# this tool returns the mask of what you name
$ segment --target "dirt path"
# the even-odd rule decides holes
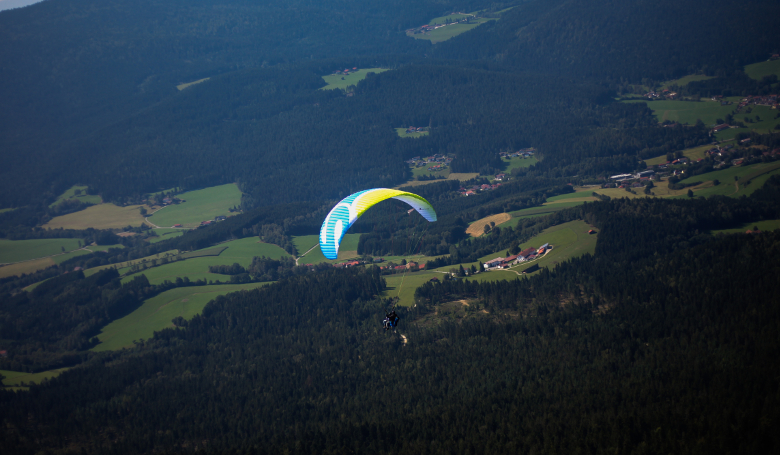
[[[168,206],[163,206],[151,213],[144,217],[145,222],[149,225],[154,228],[159,229],[160,227],[150,221],[149,222],[148,216],[151,216],[152,215],[163,209]]]
[[[314,249],[320,244],[318,242],[303,254],[295,259],[296,266],[300,265],[299,264],[298,261]]]

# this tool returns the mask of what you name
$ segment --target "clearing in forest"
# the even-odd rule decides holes
[[[171,227],[179,223],[186,228],[193,228],[198,226],[204,221],[214,220],[218,216],[231,216],[230,209],[235,206],[239,206],[241,202],[241,192],[235,184],[233,183],[188,192],[176,195],[183,203],[167,205],[148,217],[148,221],[159,227]]]
[[[715,147],[711,144],[706,144],[704,145],[695,147],[683,150],[682,151],[683,156],[687,157],[692,161],[696,161],[700,159],[705,157],[705,152]],[[644,160],[645,164],[649,167],[666,163],[668,161],[666,155],[661,155],[656,157]]]
[[[510,214],[506,213],[499,213],[501,214],[492,215],[481,219],[474,222],[470,224],[466,231],[467,234],[473,237],[478,237],[486,233],[484,229],[487,224],[489,227],[491,222],[495,223],[495,226],[497,226],[508,221],[512,218]]]
[[[778,76],[780,79],[780,58],[775,60],[770,60],[745,66],[744,71],[749,77],[756,80],[760,80],[767,76],[774,75]]]
[[[187,278],[191,281],[199,280],[227,282],[232,278],[228,275],[209,273],[209,266],[238,264],[245,268],[250,266],[254,256],[264,256],[276,259],[288,255],[283,249],[276,245],[260,242],[257,237],[249,237],[220,244],[216,246],[192,252],[179,254],[168,258],[172,261],[161,265],[162,261],[158,260],[153,263],[149,260],[145,264],[147,268],[124,277],[122,281],[127,282],[133,279],[136,275],[144,274],[151,284],[159,284],[167,280],[173,282],[178,278]],[[118,273],[123,274],[129,272],[131,268],[120,268]],[[182,260],[176,260],[180,255]]]
[[[99,204],[103,202],[99,195],[91,195],[87,194],[88,187],[84,185],[74,185],[59,196],[49,207],[53,207],[62,202],[69,199],[74,199],[83,203],[94,204]]]
[[[406,138],[416,138],[420,137],[427,136],[429,135],[429,131],[423,131],[411,133],[407,133],[407,128],[396,128],[394,129],[399,137]]]
[[[258,283],[234,284],[180,287],[168,290],[144,301],[141,306],[129,314],[110,323],[102,329],[101,333],[97,335],[101,342],[91,350],[98,351],[116,350],[134,346],[132,341],[151,338],[155,332],[168,327],[173,327],[172,320],[179,316],[187,320],[191,319],[202,311],[206,304],[218,296],[238,291],[254,289],[270,283]]]
[[[345,89],[352,85],[357,85],[359,81],[365,79],[368,74],[373,72],[379,74],[390,69],[378,68],[368,68],[366,69],[350,70],[349,74],[343,74],[341,73],[322,76],[323,80],[328,84],[320,89],[321,90]]]
[[[18,390],[27,390],[30,388],[22,385],[22,383],[29,384],[38,384],[44,380],[54,378],[71,367],[69,367],[34,373],[23,372],[7,370],[0,370],[0,374],[6,378],[2,380],[2,385],[5,390],[15,391]]]
[[[506,167],[504,170],[505,173],[511,173],[515,169],[520,168],[529,167],[539,162],[535,157],[524,158],[522,157],[513,157],[509,159],[502,158],[502,162],[506,163]]]
[[[191,86],[202,83],[209,80],[210,78],[208,77],[206,78],[200,79],[192,82],[179,84],[177,87],[178,90],[181,91]]]
[[[735,228],[718,230],[711,231],[711,234],[742,234],[749,230],[752,230],[757,227],[759,231],[765,232],[768,231],[772,231],[780,229],[780,220],[765,220],[761,221],[742,224],[740,227]]]
[[[78,239],[58,238],[48,239],[12,240],[0,239],[0,263],[12,263],[53,256],[65,252],[80,248],[81,241]]]

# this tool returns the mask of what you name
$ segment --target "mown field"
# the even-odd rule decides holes
[[[52,207],[60,203],[65,200],[74,199],[81,201],[82,203],[97,204],[103,203],[100,195],[87,195],[87,186],[81,185],[75,185],[62,193],[49,207]],[[76,195],[77,190],[81,194]]]
[[[293,236],[293,243],[301,256],[314,246],[316,247],[299,259],[299,265],[308,264],[316,264],[324,262],[333,263],[339,262],[357,256],[357,248],[360,234],[346,234],[341,242],[338,255],[338,259],[334,261],[326,259],[319,247],[319,235]]]
[[[473,237],[478,237],[485,234],[484,229],[486,225],[490,225],[491,222],[495,223],[495,226],[498,226],[511,220],[512,216],[507,213],[500,213],[502,214],[491,215],[476,221],[470,224],[466,231],[467,234]]]
[[[780,132],[774,128],[780,124],[779,112],[768,106],[759,106],[753,105],[742,109],[742,111],[734,115],[734,119],[745,124],[746,128],[736,128],[719,131],[715,136],[720,140],[724,140],[731,139],[741,132],[754,131],[758,133]]]
[[[475,178],[479,176],[479,173],[455,173],[449,172],[447,175],[447,180],[458,180],[464,182]],[[413,179],[409,181],[399,185],[395,188],[410,187],[434,183],[441,180],[436,180],[418,181]],[[445,172],[449,171],[449,167],[448,169],[441,172]]]
[[[199,226],[202,221],[213,220],[217,216],[231,216],[230,208],[241,205],[241,192],[235,184],[227,184],[188,192],[178,195],[184,202],[167,206],[160,209],[147,218],[150,222],[159,227],[170,227],[176,224],[181,224],[185,227],[193,228]]]
[[[672,80],[667,81],[662,84],[661,89],[666,89],[674,85],[680,87],[684,86],[691,82],[712,79],[714,76],[698,75],[688,75],[678,79]]]
[[[442,177],[442,179],[448,179],[451,172],[450,166],[442,170],[436,171],[428,171],[427,168],[431,166],[426,165],[426,166],[412,169],[412,175],[415,179],[421,176],[427,176],[432,175],[436,177]]]
[[[79,239],[45,239],[15,240],[0,239],[0,263],[12,263],[51,256],[78,249],[81,242]]]
[[[423,131],[419,132],[409,133],[406,132],[407,128],[394,128],[394,129],[399,137],[406,138],[416,138],[426,136],[429,134],[429,131]]]
[[[29,384],[37,384],[46,379],[50,379],[57,376],[70,368],[61,368],[42,372],[34,373],[20,372],[8,370],[0,370],[0,374],[6,378],[2,380],[3,387],[7,390],[26,390],[29,388],[22,385],[22,383]]]
[[[368,68],[366,69],[359,69],[345,76],[336,74],[321,76],[327,85],[319,89],[322,90],[345,89],[351,85],[357,85],[359,81],[364,80],[368,73],[372,72],[377,74],[388,70],[390,69],[378,68]]]
[[[139,226],[143,224],[144,220],[139,211],[141,205],[134,205],[122,207],[106,203],[89,207],[83,210],[54,218],[42,227],[48,229],[77,229],[81,230],[89,228],[102,229],[120,229],[129,226]],[[142,206],[149,210],[151,209],[147,206]]]
[[[444,274],[440,272],[430,271],[421,271],[419,272],[410,272],[403,274],[388,275],[384,276],[387,286],[381,295],[384,298],[399,297],[398,306],[412,306],[414,303],[414,293],[416,289],[434,277],[442,279]],[[378,322],[379,324],[385,315],[381,314],[377,316],[379,318]]]
[[[244,267],[249,267],[254,256],[265,256],[277,259],[288,254],[278,246],[260,242],[257,237],[250,237],[220,244],[214,247],[189,253],[189,255],[208,254],[219,248],[226,248],[217,256],[196,257],[149,268],[129,275],[123,278],[123,283],[132,280],[135,275],[144,274],[151,284],[159,284],[167,280],[174,282],[178,278],[186,277],[192,281],[203,279],[207,281],[217,281],[226,282],[230,280],[230,276],[210,273],[208,269],[208,265],[230,265],[237,263]],[[130,270],[123,268],[118,271],[124,273]]]
[[[55,265],[53,258],[44,258],[17,263],[0,267],[0,278],[4,278],[12,276],[32,273],[49,267]]]
[[[198,286],[175,288],[162,293],[143,302],[141,306],[127,316],[116,320],[104,327],[98,337],[101,342],[91,350],[98,351],[116,350],[133,346],[133,341],[152,337],[154,332],[173,326],[172,321],[175,317],[180,316],[188,320],[200,313],[207,303],[218,296],[238,291],[253,289],[270,283],[246,283],[248,284]]]

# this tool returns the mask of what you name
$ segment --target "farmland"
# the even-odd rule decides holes
[[[34,260],[17,263],[0,267],[0,278],[5,278],[10,276],[33,273],[34,272],[55,265],[55,261],[51,258],[43,258]]]
[[[366,69],[359,69],[346,75],[340,74],[334,74],[322,76],[323,80],[328,84],[325,86],[320,88],[320,90],[345,89],[352,85],[357,85],[359,81],[364,80],[368,73],[372,72],[377,74],[388,70],[389,69],[377,68],[368,68]]]
[[[256,236],[223,243],[214,247],[183,254],[181,260],[143,270],[130,275],[123,278],[123,283],[132,280],[135,275],[144,274],[151,284],[160,284],[166,280],[174,281],[178,278],[186,277],[192,281],[202,279],[208,281],[228,281],[231,276],[210,273],[207,267],[211,265],[230,265],[237,263],[244,267],[249,267],[254,256],[265,256],[277,259],[288,254],[276,245],[260,242]],[[126,273],[129,269],[119,269],[120,273]],[[218,253],[219,249],[225,250]],[[191,257],[187,260],[187,254]]]
[[[419,272],[412,272],[404,274],[399,274],[384,276],[387,286],[381,295],[384,298],[399,297],[398,306],[412,306],[414,303],[414,294],[416,289],[434,277],[442,278],[443,274],[439,272],[429,271],[421,271]]]
[[[770,176],[780,174],[780,162],[772,162],[770,163],[763,163],[747,166],[737,166],[690,177],[681,181],[683,183],[700,181],[705,183],[694,189],[694,195],[708,197],[706,196],[721,195],[735,197],[746,196],[751,194],[762,186]],[[716,186],[710,183],[715,180],[719,180],[720,184]]]
[[[177,237],[184,234],[186,231],[186,229],[172,228],[159,228],[152,230],[159,236],[150,238],[149,241],[151,243],[156,243],[160,241],[166,240]]]
[[[143,224],[144,220],[139,211],[141,205],[133,205],[122,207],[107,203],[103,203],[89,207],[83,210],[54,218],[42,227],[48,229],[77,229],[81,230],[89,228],[102,229],[120,229],[129,226],[139,226]],[[149,207],[145,206],[149,211]]]
[[[494,18],[478,18],[473,14],[467,14],[455,13],[449,15],[438,17],[431,20],[428,25],[444,25],[433,30],[419,32],[419,30],[407,31],[407,36],[417,39],[429,40],[433,43],[442,42],[472,29],[484,23],[493,20],[497,20]],[[468,18],[468,23],[451,23]]]
[[[263,286],[269,283],[249,283],[245,284],[196,286],[174,288],[144,301],[142,305],[130,314],[114,321],[104,327],[98,337],[102,342],[92,349],[98,351],[115,350],[133,346],[133,341],[152,337],[154,332],[173,326],[172,319],[178,316],[188,320],[200,313],[206,304],[218,296],[233,292],[252,289]]]
[[[0,370],[0,374],[6,378],[2,380],[2,384],[6,389],[15,390],[27,390],[27,387],[22,386],[21,383],[30,384],[38,384],[46,379],[50,379],[57,376],[70,368],[63,368],[35,373],[31,373],[5,370]]]
[[[50,239],[12,240],[0,239],[0,263],[11,263],[52,256],[58,254],[80,248],[80,239]]]
[[[691,82],[712,79],[714,76],[698,75],[688,75],[678,79],[667,81],[662,84],[661,89],[666,89],[672,86],[682,87],[686,85]]]
[[[491,222],[495,223],[495,226],[508,222],[513,217],[507,213],[502,213],[500,214],[492,215],[481,219],[474,222],[465,230],[467,234],[473,237],[479,237],[485,233],[484,229],[485,225],[490,225]]]
[[[305,254],[312,246],[316,246],[298,262],[300,265],[307,264],[317,264],[323,262],[334,263],[338,261],[331,261],[324,257],[319,247],[319,235],[308,235],[304,236],[293,236],[293,242],[299,254]],[[340,246],[337,260],[339,261],[357,256],[357,248],[360,234],[346,234],[343,238]]]
[[[462,182],[470,180],[475,178],[479,176],[479,173],[455,173],[449,172],[449,167],[443,171],[437,171],[442,173],[447,172],[447,180],[458,180]],[[411,180],[400,185],[395,188],[407,187],[411,187],[433,183],[437,182],[442,180],[427,180],[421,181],[415,180]],[[424,171],[421,173],[425,175],[430,174],[438,175],[436,173],[427,171]]]
[[[732,113],[736,105],[722,105],[716,101],[679,101],[675,100],[641,101],[627,101],[626,102],[643,102],[651,109],[659,122],[667,120],[680,123],[687,123],[693,125],[700,119],[705,125],[714,126],[717,119],[722,119],[728,114]],[[740,98],[733,98],[736,101]]]
[[[235,184],[228,184],[182,193],[176,197],[186,202],[169,205],[160,209],[148,218],[150,222],[159,227],[168,227],[178,224],[192,228],[199,226],[202,221],[212,220],[217,216],[226,216],[230,215],[229,209],[241,204],[241,192]]]

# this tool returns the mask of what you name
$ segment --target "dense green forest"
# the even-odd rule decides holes
[[[0,376],[68,370],[44,382],[0,386],[0,446],[3,454],[138,454],[167,453],[298,454],[777,453],[780,415],[780,315],[777,278],[780,265],[780,174],[780,134],[761,134],[746,127],[723,141],[702,121],[675,123],[646,103],[625,102],[624,96],[667,85],[693,105],[700,97],[762,95],[761,116],[777,102],[780,4],[767,0],[728,1],[462,0],[341,0],[325,4],[309,0],[198,0],[192,1],[50,0],[0,14],[0,145],[0,237],[6,246],[55,239],[112,247],[45,257],[39,268],[15,262],[0,266]],[[438,218],[429,224],[400,201],[386,200],[369,209],[350,229],[350,247],[338,268],[309,248],[332,205],[352,192],[374,187],[397,187],[428,199]],[[522,272],[477,270],[484,259],[517,254],[527,244],[575,220],[590,249],[545,259]],[[180,315],[166,317],[121,351],[100,351],[104,329],[147,310],[165,316],[168,305],[193,305]],[[449,24],[465,12],[491,20],[435,45],[406,31],[435,20]],[[87,219],[99,208],[62,195],[72,188],[131,212],[135,225],[99,229]],[[210,213],[200,225],[153,226],[164,196],[176,196],[171,213],[189,204]],[[228,208],[210,200],[182,202],[184,192],[229,183],[235,194]],[[345,89],[324,90],[324,76],[381,68]],[[209,283],[273,283],[213,298],[203,289]],[[414,157],[446,159],[446,168],[423,183]],[[466,234],[470,224],[492,215],[504,218],[477,238]],[[636,187],[612,188],[617,174],[645,172]],[[742,101],[711,104],[731,123]],[[424,271],[381,268],[389,262],[425,261]],[[397,330],[384,331],[380,322],[392,308],[401,316]],[[55,216],[78,218],[71,228],[47,229]],[[742,67],[772,58],[755,80]],[[408,126],[426,129],[421,137],[400,137]],[[533,151],[532,160],[505,157],[520,150]],[[686,155],[691,163],[649,164]]]
[[[779,444],[771,422],[777,419],[777,330],[780,323],[773,276],[760,271],[777,269],[779,234],[715,237],[697,234],[695,226],[713,216],[707,200],[675,202],[687,222],[670,223],[681,217],[664,200],[620,201],[589,203],[586,211],[602,226],[596,255],[570,261],[528,279],[484,284],[455,281],[427,285],[418,291],[418,307],[401,313],[406,344],[394,333],[381,333],[378,324],[388,303],[376,298],[384,284],[376,268],[333,270],[283,280],[270,287],[217,299],[183,329],[167,329],[137,348],[133,355],[108,354],[25,394],[2,394],[6,439],[22,451],[42,445],[58,449],[128,453],[203,448],[217,452],[231,448],[242,453],[335,453],[348,451],[383,453],[512,453],[541,450],[596,452],[611,450],[642,453],[719,451],[726,447],[736,453],[772,452]],[[426,323],[439,296],[470,299],[476,310],[463,319]],[[767,193],[756,197],[756,205],[775,195]]]

